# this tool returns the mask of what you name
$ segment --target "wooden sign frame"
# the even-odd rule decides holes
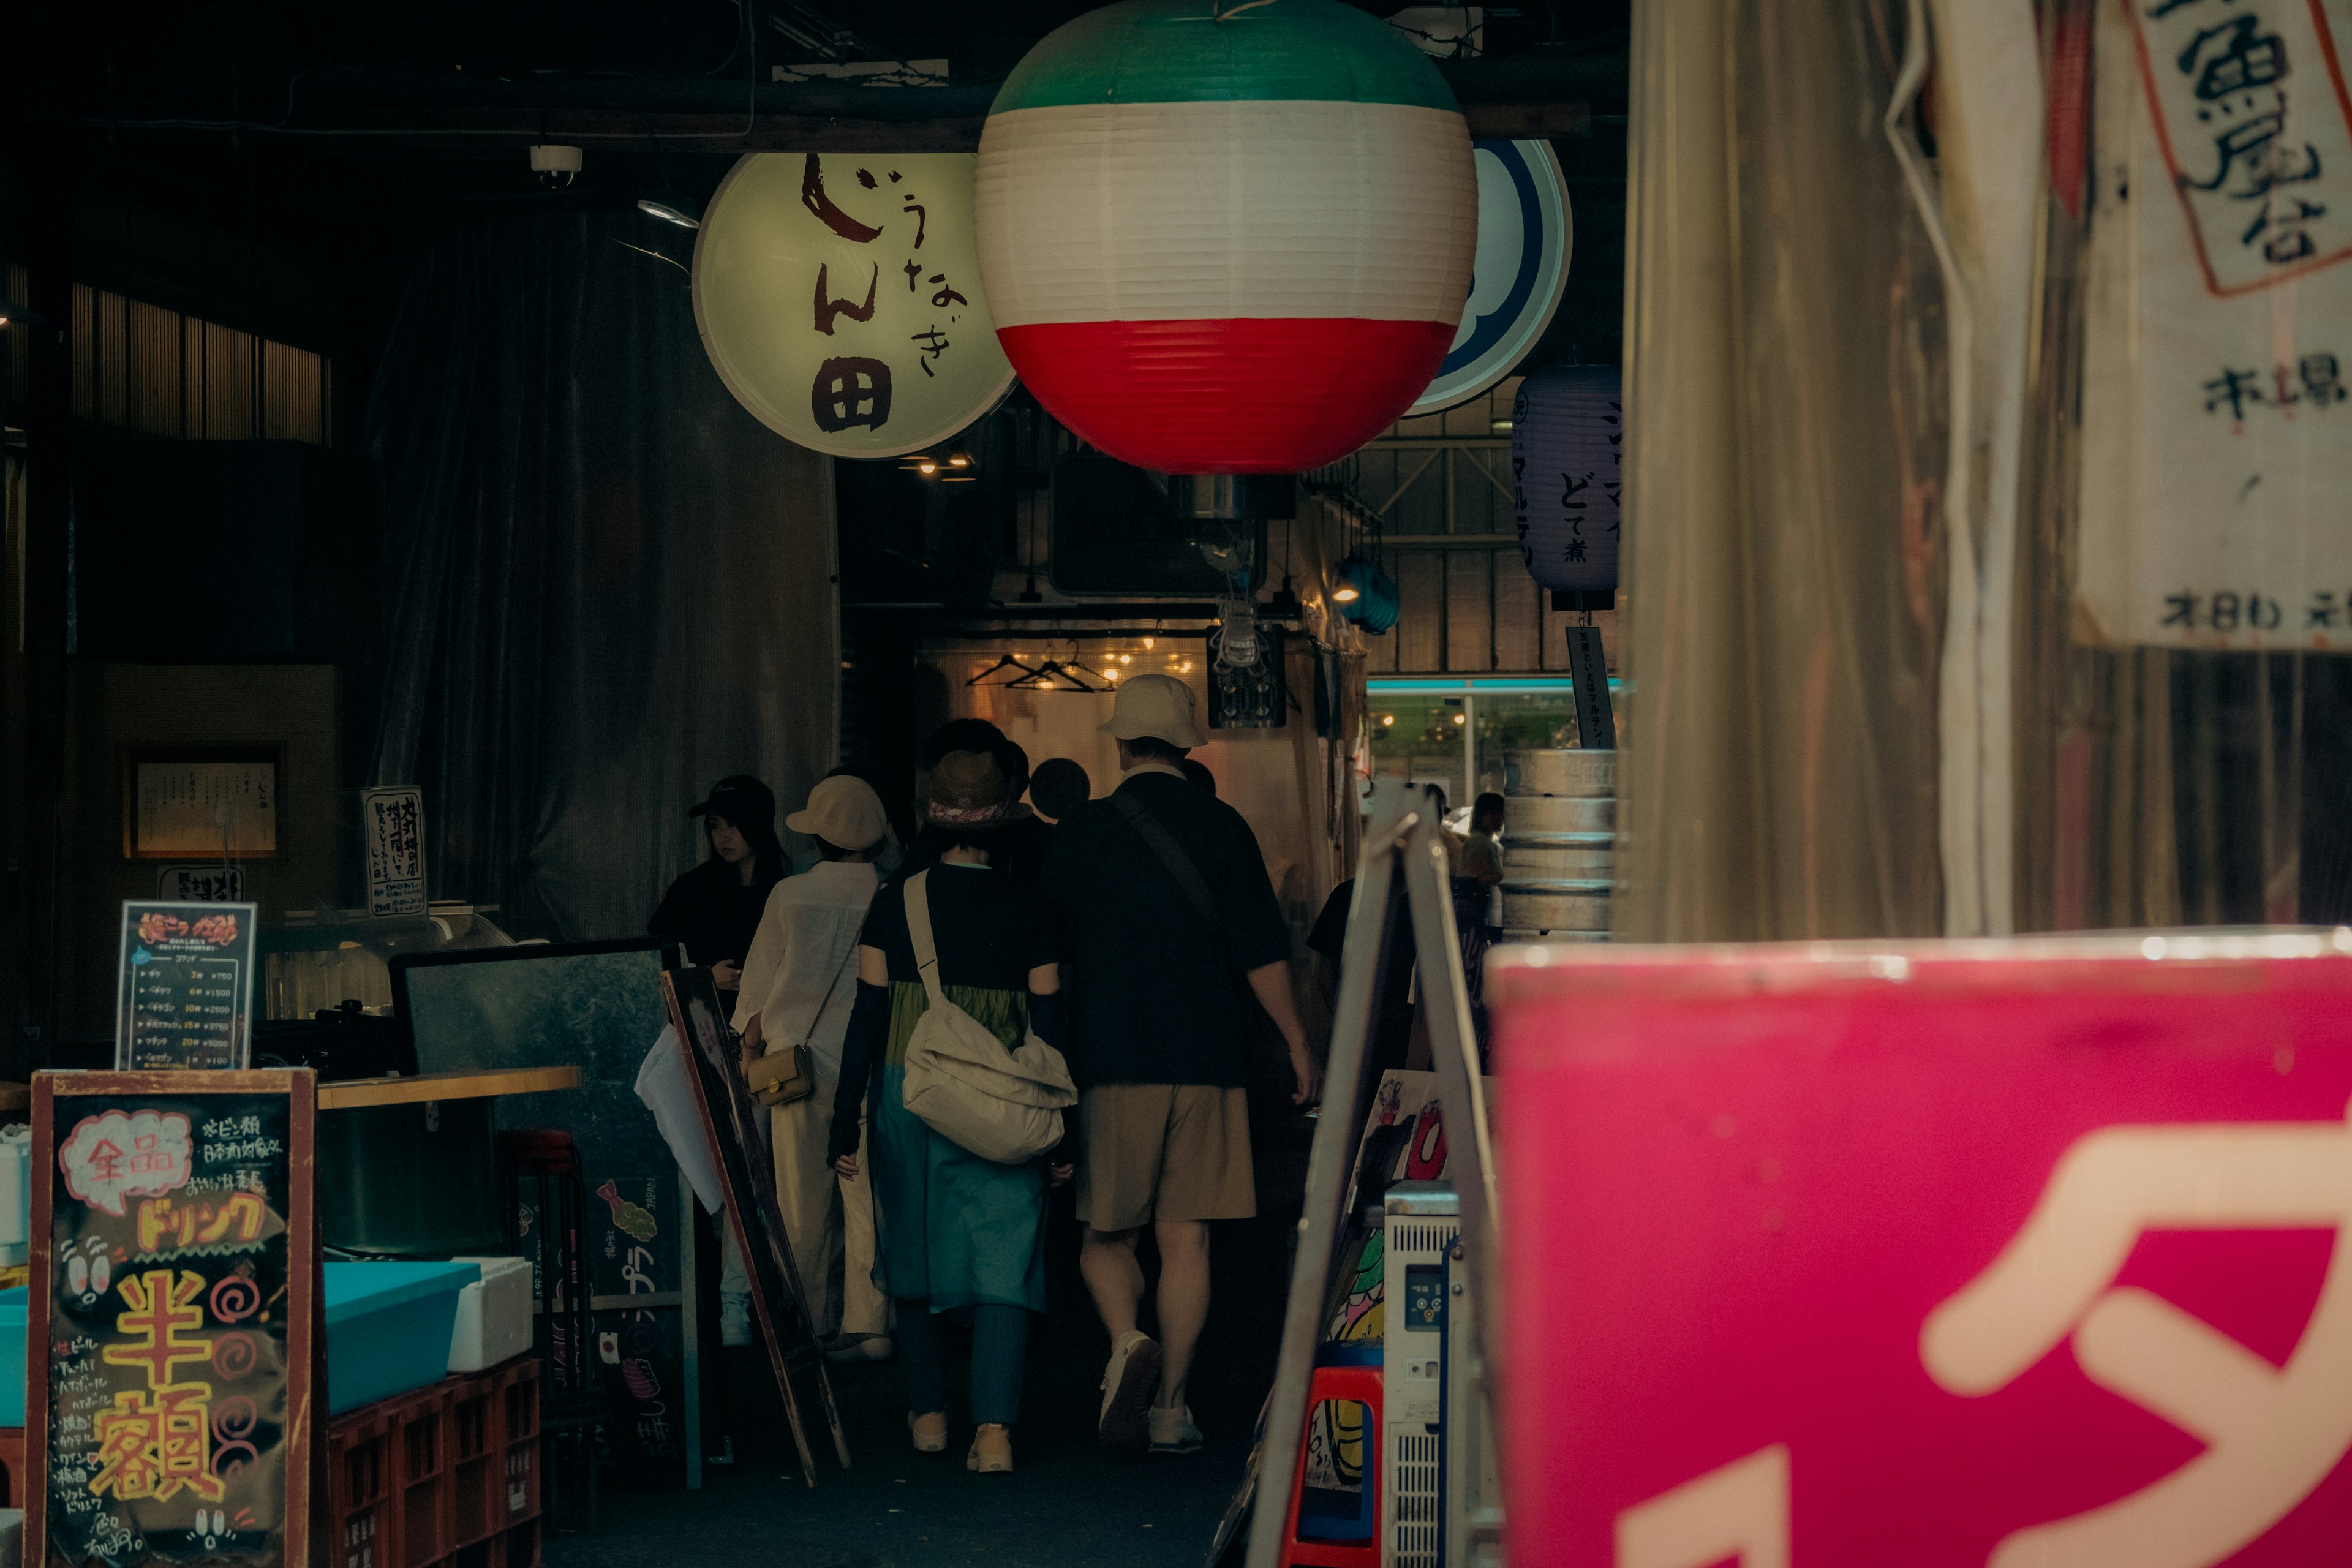
[[[32,1084],[31,1243],[27,1322],[25,1563],[68,1564],[75,1560],[50,1552],[48,1541],[51,1303],[54,1289],[56,1137],[58,1115],[79,1100],[153,1095],[184,1100],[285,1095],[288,1104],[285,1324],[287,1415],[278,1446],[286,1463],[278,1563],[284,1568],[307,1568],[321,1532],[314,1514],[324,1500],[323,1452],[319,1419],[326,1405],[323,1373],[324,1323],[316,1214],[316,1076],[310,1069],[36,1073]],[[173,1561],[144,1553],[129,1559],[128,1564]],[[239,1561],[225,1554],[200,1561]]]
[[[751,1160],[767,1157],[765,1141],[759,1136],[759,1111],[732,1060],[738,1044],[709,969],[665,970],[661,986],[721,1187],[726,1217],[745,1266],[753,1312],[772,1369],[807,1485],[815,1486],[815,1466],[793,1374],[813,1372],[814,1389],[842,1468],[850,1468],[850,1456],[772,1180],[761,1181]]]

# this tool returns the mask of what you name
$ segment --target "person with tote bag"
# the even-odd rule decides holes
[[[836,775],[821,780],[784,825],[819,845],[820,862],[776,884],[743,964],[741,995],[732,1022],[742,1038],[744,1079],[755,1100],[769,1110],[776,1191],[814,1324],[835,1360],[886,1359],[891,1352],[888,1298],[877,1280],[877,1235],[870,1184],[843,1182],[831,1167],[830,1124],[855,991],[856,948],[879,883],[876,857],[888,844],[886,810],[873,787],[855,776]]]
[[[834,1110],[830,1151],[835,1169],[853,1182],[871,1181],[880,1218],[882,1264],[897,1309],[897,1336],[914,1447],[928,1454],[947,1448],[949,1422],[937,1315],[970,1310],[974,1327],[970,1415],[977,1428],[966,1466],[982,1473],[1012,1470],[1010,1429],[1017,1421],[1030,1313],[1045,1310],[1043,1251],[1045,1187],[1070,1175],[1057,1153],[1003,1162],[956,1142],[907,1107],[908,1054],[950,1022],[970,1052],[965,1019],[937,1019],[919,1032],[937,996],[993,1036],[1003,1052],[1001,1089],[1038,1100],[1035,1073],[1058,1070],[1059,976],[1052,926],[1041,899],[990,866],[993,836],[1016,818],[1003,766],[988,752],[957,752],[943,756],[928,777],[924,814],[942,846],[938,862],[886,888],[877,896],[860,940],[856,994]],[[866,1157],[857,1155],[858,1119],[870,1109]],[[1012,1148],[1035,1147],[1037,1138],[1024,1135]]]

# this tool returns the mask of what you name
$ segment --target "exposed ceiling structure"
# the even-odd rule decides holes
[[[127,291],[331,351],[378,339],[405,269],[441,224],[463,214],[627,208],[646,201],[696,215],[736,157],[751,150],[912,151],[971,149],[1003,77],[1044,34],[1094,7],[1092,0],[419,0],[389,7],[252,0],[198,6],[137,1],[128,6],[46,5],[0,49],[0,260],[22,258],[31,229],[70,201],[78,274]],[[1580,205],[1579,256],[1607,270],[1622,234],[1629,0],[1527,0],[1485,12],[1481,56],[1440,61],[1477,136],[1552,138]],[[532,174],[529,148],[554,142],[583,150],[578,176],[546,184]],[[683,259],[692,236],[647,218],[646,247]],[[928,62],[923,71],[825,79],[875,61]],[[310,301],[283,281],[281,260],[318,279]],[[1617,312],[1612,281],[1586,314],[1605,326]],[[1442,33],[1461,16],[1436,6],[1420,16]],[[1394,13],[1392,0],[1358,1],[1376,16]]]

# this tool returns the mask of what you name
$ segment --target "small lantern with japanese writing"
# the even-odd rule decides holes
[[[1524,379],[1515,400],[1512,437],[1513,493],[1523,560],[1538,583],[1553,591],[1606,594],[1617,588],[1620,553],[1621,466],[1623,433],[1622,373],[1614,366],[1576,366],[1539,370]]]

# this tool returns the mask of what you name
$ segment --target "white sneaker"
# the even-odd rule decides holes
[[[728,1347],[748,1347],[754,1342],[749,1294],[740,1296],[731,1295],[721,1296],[721,1344]]]
[[[1149,1447],[1151,1437],[1146,1415],[1158,1390],[1162,1354],[1156,1342],[1139,1331],[1130,1331],[1115,1345],[1102,1382],[1103,1398],[1098,1423],[1098,1441],[1108,1449],[1139,1458]]]
[[[1150,1451],[1154,1453],[1187,1454],[1198,1451],[1204,1445],[1204,1436],[1192,1421],[1189,1406],[1165,1407],[1154,1404],[1148,1414]]]

